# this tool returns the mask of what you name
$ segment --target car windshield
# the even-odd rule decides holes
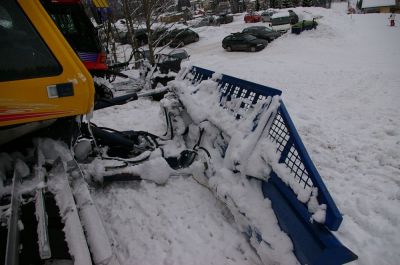
[[[288,17],[282,17],[272,18],[272,24],[273,26],[276,25],[290,24],[291,17],[290,19],[289,15]]]
[[[266,32],[270,32],[273,31],[269,28],[266,27],[262,29],[262,31]]]
[[[188,33],[190,31],[187,29],[176,29],[172,31],[171,34],[171,35],[176,37],[181,36]]]

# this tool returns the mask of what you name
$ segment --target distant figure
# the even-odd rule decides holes
[[[390,17],[389,15],[390,26],[393,27],[395,26],[395,14],[393,13],[391,13]]]

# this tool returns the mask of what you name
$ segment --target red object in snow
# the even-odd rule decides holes
[[[261,20],[261,15],[251,12],[253,13],[247,13],[244,17],[245,24],[246,23],[253,23],[260,22]]]

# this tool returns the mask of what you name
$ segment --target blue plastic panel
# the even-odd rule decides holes
[[[277,145],[277,150],[280,154],[280,162],[285,164],[291,171],[291,175],[306,189],[318,188],[318,203],[327,205],[325,225],[310,222],[311,216],[306,205],[297,200],[297,197],[290,188],[286,185],[272,172],[270,179],[262,184],[264,196],[270,199],[282,229],[290,236],[294,244],[296,257],[303,264],[342,264],[357,259],[357,256],[340,243],[329,230],[337,231],[342,221],[342,217],[306,150],[282,100],[268,135]],[[225,75],[222,76],[218,86],[222,98],[243,98],[241,105],[244,114],[249,108],[251,104],[255,104],[259,99],[282,94],[280,90]],[[194,84],[211,77],[214,72],[198,67],[193,67],[187,77]],[[241,119],[240,115],[236,114],[236,118]]]
[[[262,182],[262,189],[265,197],[269,198],[279,223],[281,229],[287,233],[293,242],[295,255],[301,264],[317,265],[342,264],[358,259],[356,255],[342,244],[326,227],[320,224],[304,221],[311,216],[307,211],[300,210],[305,206],[294,197],[288,197],[287,195],[291,190],[273,171],[270,178],[267,182]],[[303,218],[299,218],[298,213],[303,212]]]
[[[306,150],[288,113],[282,101],[277,114],[269,133],[270,137],[277,143],[278,147],[277,151],[281,153],[280,162],[284,163],[291,169],[293,177],[299,182],[303,184],[304,189],[311,189],[314,187],[318,187],[318,203],[327,205],[325,225],[331,230],[336,231],[339,227],[342,221],[342,216],[336,206],[321,178]],[[247,110],[250,104],[255,104],[259,98],[263,98],[276,95],[282,95],[280,90],[243,80],[223,74],[219,84],[219,88],[222,96],[229,96],[233,98],[246,98],[248,103],[242,103],[241,107]],[[197,67],[193,67],[191,72],[193,75],[192,83],[198,82],[210,78],[214,72],[209,70]]]

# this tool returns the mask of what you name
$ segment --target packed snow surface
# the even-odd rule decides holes
[[[310,12],[314,17],[323,16],[318,21],[318,28],[298,35],[288,33],[269,44],[265,49],[257,53],[227,52],[221,47],[221,41],[227,34],[240,31],[248,25],[243,22],[243,15],[235,16],[234,22],[220,27],[204,27],[196,29],[200,36],[200,41],[184,47],[191,55],[191,60],[194,65],[283,90],[282,98],[303,140],[308,151],[332,196],[343,214],[343,223],[336,235],[342,242],[360,257],[354,264],[398,264],[400,257],[400,130],[399,102],[400,98],[400,27],[388,27],[387,14],[346,15],[347,4],[337,4],[330,10],[319,8],[297,8],[293,11]],[[260,264],[260,260],[245,238],[232,223],[232,218],[209,190],[198,184],[192,177],[174,176],[164,185],[157,185],[152,182],[113,184],[92,192],[108,231],[118,250],[122,264]],[[96,111],[94,121],[99,125],[124,130],[130,129],[145,130],[160,136],[166,130],[157,103],[142,99],[122,106]]]

